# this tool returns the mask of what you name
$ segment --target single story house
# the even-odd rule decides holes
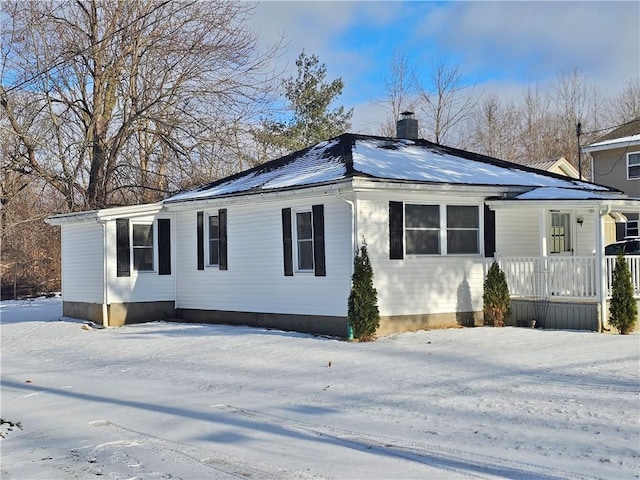
[[[352,134],[345,134],[202,187],[174,195],[158,203],[57,215],[47,219],[50,224],[61,226],[63,315],[115,326],[158,319],[250,325],[337,336],[347,336],[347,307],[355,250],[366,241],[373,266],[381,319],[378,335],[437,326],[482,324],[483,283],[488,266],[496,258],[507,275],[513,302],[513,325],[537,319],[539,326],[600,330],[605,327],[611,268],[604,254],[603,217],[614,211],[640,211],[640,200],[629,198],[615,189],[412,138],[390,138]],[[636,291],[640,282],[636,262]]]

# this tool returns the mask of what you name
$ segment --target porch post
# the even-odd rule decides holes
[[[538,267],[537,290],[538,291],[533,293],[540,298],[546,298],[549,292],[549,287],[547,284],[549,277],[547,273],[548,268],[547,255],[548,257],[547,218],[546,209],[541,208],[539,214],[540,257]]]
[[[595,211],[596,236],[595,241],[596,250],[595,248],[595,260],[596,300],[599,302],[600,318],[599,332],[608,331],[606,327],[608,323],[607,318],[607,277],[605,251],[604,247],[605,243],[605,218],[609,213],[609,209],[602,212],[599,207]]]

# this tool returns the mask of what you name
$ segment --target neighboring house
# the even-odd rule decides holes
[[[617,128],[582,150],[592,156],[592,163],[593,181],[605,185],[615,188],[632,197],[640,197],[640,117]],[[639,236],[639,217],[637,212],[625,211],[617,223],[617,230],[616,239]]]
[[[540,162],[528,163],[527,166],[538,169],[566,176],[571,178],[578,179],[579,177],[579,172],[570,162],[563,157],[559,158]]]
[[[160,319],[252,325],[338,336],[347,336],[347,307],[355,250],[366,240],[372,264],[381,317],[380,334],[439,326],[482,324],[483,281],[488,267],[495,257],[506,272],[513,297],[513,324],[527,323],[534,317],[540,326],[600,330],[606,323],[605,311],[609,284],[603,241],[603,216],[612,211],[640,211],[640,202],[610,188],[439,145],[424,140],[344,134],[314,146],[154,204],[107,209],[54,216],[47,221],[62,228],[62,280],[63,314],[113,326]]]

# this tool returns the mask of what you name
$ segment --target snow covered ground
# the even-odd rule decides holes
[[[280,331],[194,324],[151,323],[114,329],[83,329],[80,321],[60,320],[60,299],[40,299],[30,303],[4,302],[1,307],[1,418],[22,424],[1,439],[1,479],[133,479],[418,478],[631,479],[640,477],[640,335],[620,336],[583,332],[484,328],[425,331],[386,337],[371,343],[353,343]]]

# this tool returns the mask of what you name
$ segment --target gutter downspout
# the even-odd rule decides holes
[[[355,191],[354,194],[354,201],[345,198],[341,195],[339,191],[335,191],[336,198],[337,198],[347,203],[350,207],[352,219],[351,237],[352,255],[353,257],[358,248],[357,241],[357,223],[356,204]],[[353,329],[347,320],[347,328],[346,337],[349,340],[353,340]],[[354,270],[354,263],[352,260],[351,265],[350,274],[350,278],[353,278]]]
[[[597,230],[598,234],[597,245],[597,257],[599,261],[599,274],[597,277],[600,283],[599,287],[600,305],[599,332],[608,332],[611,330],[605,327],[605,318],[607,310],[607,284],[605,276],[606,274],[606,261],[604,249],[605,239],[604,218],[611,213],[611,205],[609,204],[604,212],[601,212],[598,208],[598,226]]]
[[[351,236],[352,251],[352,255],[355,255],[355,253],[358,249],[357,236],[357,223],[356,206],[355,193],[354,196],[354,200],[350,200],[342,196],[339,191],[335,191],[335,196],[339,199],[345,202],[350,205],[352,221]],[[353,275],[354,271],[353,261],[351,267],[351,275]]]
[[[102,225],[103,235],[103,287],[102,310],[102,321],[103,327],[109,327],[108,310],[108,279],[107,238],[107,222],[103,220],[97,220]]]

